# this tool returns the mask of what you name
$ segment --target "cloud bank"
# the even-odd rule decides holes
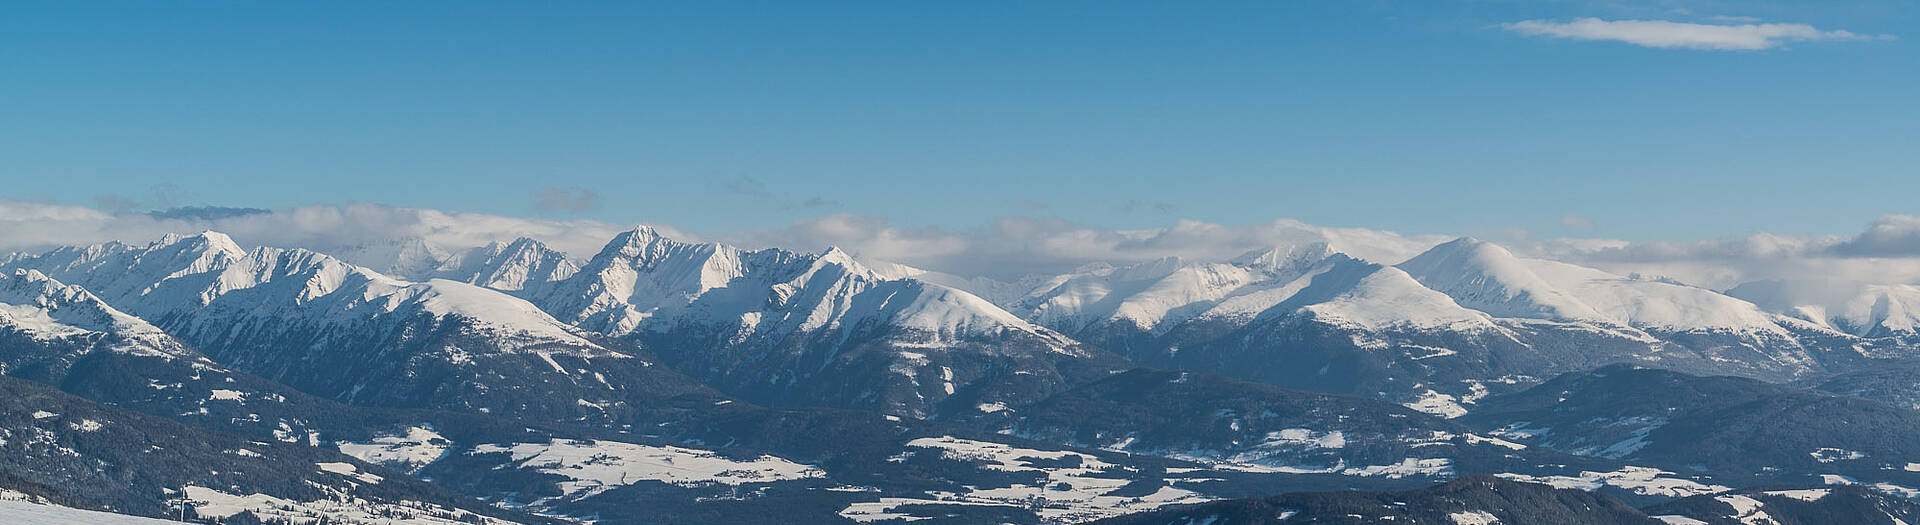
[[[115,241],[144,244],[168,233],[193,233],[210,229],[226,233],[245,246],[306,247],[326,253],[345,253],[364,246],[414,238],[448,251],[526,236],[535,238],[570,254],[594,254],[613,235],[632,226],[585,220],[555,220],[362,204],[343,206],[308,206],[283,210],[263,210],[243,208],[178,208],[147,213],[113,213],[81,206],[0,200],[0,253],[41,250],[62,245],[91,244]],[[672,235],[692,236],[664,226]]]
[[[1794,41],[1845,41],[1893,38],[1889,36],[1870,36],[1843,30],[1821,30],[1807,24],[1774,23],[1705,24],[1656,20],[1605,20],[1597,18],[1581,18],[1568,22],[1545,20],[1528,20],[1501,25],[1507,30],[1524,35],[1579,40],[1622,42],[1645,47],[1706,50],[1747,51],[1772,49]]]
[[[1062,273],[1090,264],[1126,264],[1174,256],[1190,260],[1227,260],[1253,250],[1324,242],[1340,252],[1382,263],[1397,263],[1453,236],[1449,235],[1410,235],[1374,229],[1327,227],[1286,219],[1251,225],[1226,225],[1180,219],[1165,227],[1132,230],[1101,228],[1053,218],[1005,217],[975,228],[901,227],[884,219],[843,213],[821,216],[778,227],[704,235],[662,224],[649,224],[671,237],[689,241],[720,241],[751,248],[774,247],[813,252],[835,245],[870,260],[894,262],[961,276],[1009,280],[1028,275]],[[590,220],[556,220],[363,204],[268,210],[245,208],[180,208],[148,213],[115,213],[83,206],[0,200],[0,253],[43,250],[54,246],[119,241],[144,244],[167,233],[191,233],[208,229],[226,232],[246,246],[302,247],[349,257],[394,252],[376,248],[416,240],[448,253],[493,242],[531,236],[581,260],[593,256],[614,235],[633,226]],[[1779,279],[1829,279],[1884,283],[1920,283],[1920,217],[1889,214],[1853,236],[1799,236],[1759,234],[1733,239],[1645,242],[1582,238],[1524,239],[1502,243],[1518,254],[1591,266],[1617,273],[1667,277],[1720,290],[1753,281]],[[354,261],[378,268],[386,261]]]

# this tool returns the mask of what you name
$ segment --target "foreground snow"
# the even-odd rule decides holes
[[[0,523],[23,525],[158,525],[177,524],[181,522],[77,509],[59,506],[9,500],[4,491],[0,491]]]

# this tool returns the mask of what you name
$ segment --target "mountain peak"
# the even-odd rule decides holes
[[[173,233],[166,234],[152,244],[152,247],[174,246],[193,247],[203,249],[204,251],[226,253],[235,257],[245,256],[246,252],[228,235],[217,231],[208,230],[190,235],[184,235]]]
[[[1302,269],[1313,265],[1336,253],[1329,244],[1323,241],[1318,241],[1299,245],[1288,245],[1250,251],[1230,260],[1231,264],[1251,269],[1271,272],[1286,269]]]
[[[607,256],[634,258],[650,258],[648,254],[662,251],[681,244],[660,234],[657,229],[646,225],[637,225],[632,229],[619,233],[608,242],[596,259]]]

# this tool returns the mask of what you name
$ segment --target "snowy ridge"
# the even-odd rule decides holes
[[[1168,258],[1125,267],[1095,267],[1083,272],[1055,277],[1009,306],[1028,320],[1071,333],[1114,323],[1122,323],[1145,332],[1189,320],[1203,313],[1208,307],[1297,278],[1331,253],[1324,242],[1295,247],[1281,247],[1247,253],[1228,263],[1197,263]]]
[[[1461,238],[1438,246],[1397,266],[1428,287],[1451,296],[1460,304],[1496,317],[1604,321],[1605,317],[1591,306],[1554,287],[1537,275],[1522,261],[1501,247],[1470,238]]]
[[[62,283],[34,270],[18,269],[11,272],[0,272],[0,330],[11,329],[40,341],[68,339],[86,348],[96,348],[136,355],[167,358],[181,358],[204,361],[202,357],[148,322],[115,309],[81,287]]]
[[[565,255],[535,240],[523,237],[508,243],[495,242],[471,249],[446,260],[429,275],[435,278],[453,280],[504,291],[521,291],[548,285],[556,281],[563,280],[578,272],[581,268]]]
[[[285,332],[312,331],[325,335],[337,330],[365,329],[365,324],[389,317],[402,319],[415,315],[461,319],[477,329],[501,334],[509,347],[542,344],[597,350],[597,346],[528,302],[493,290],[451,281],[407,282],[318,253],[300,249],[259,248],[247,253],[223,234],[208,232],[193,236],[170,236],[141,249],[117,243],[57,251],[16,261],[12,265],[42,271],[91,290],[146,319],[161,319],[168,329],[202,341],[221,339],[219,333],[241,326]],[[266,319],[293,320],[265,324]]]
[[[9,274],[0,274],[0,323],[43,336],[54,337],[87,332],[109,332],[127,335],[159,336],[162,331],[145,321],[114,309],[81,287],[63,284],[35,270],[17,269]]]
[[[796,395],[818,397],[806,402],[879,408],[897,415],[926,416],[942,401],[978,381],[995,382],[995,389],[1017,390],[1026,395],[1065,384],[1051,359],[1087,359],[1098,353],[1061,334],[1025,321],[966,291],[913,278],[914,268],[888,264],[876,270],[836,247],[819,253],[797,253],[779,249],[743,250],[723,244],[682,242],[666,238],[651,228],[641,227],[619,234],[573,276],[524,295],[557,318],[598,333],[639,343],[682,370],[690,370],[727,392],[761,402],[800,402]],[[1032,378],[998,379],[1015,370]]]

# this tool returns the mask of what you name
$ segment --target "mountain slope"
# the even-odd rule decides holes
[[[1537,523],[1611,525],[1638,524],[1655,525],[1662,523],[1615,499],[1579,490],[1559,489],[1544,485],[1515,482],[1489,476],[1472,476],[1434,487],[1400,492],[1339,492],[1286,494],[1258,499],[1229,500],[1095,521],[1101,525],[1184,525],[1217,524],[1251,525],[1290,523],[1369,524],[1379,523],[1488,524],[1501,523],[1524,524]]]
[[[267,248],[244,251],[224,235],[211,232],[193,236],[171,236],[141,248],[116,243],[63,249],[12,261],[10,267],[34,269],[67,283],[81,285],[116,307],[137,315],[227,366],[278,381],[308,393],[357,404],[513,413],[549,420],[625,424],[682,396],[698,401],[718,398],[698,383],[655,364],[639,350],[603,341],[557,321],[526,301],[492,290],[445,280],[420,283],[402,281],[313,252]]]
[[[1920,444],[1906,437],[1920,433],[1920,412],[1875,401],[1810,392],[1744,378],[1691,376],[1669,371],[1615,365],[1584,373],[1566,374],[1523,392],[1485,399],[1462,421],[1513,441],[1585,455],[1623,459],[1650,465],[1724,473],[1740,484],[1817,482],[1828,473],[1867,481],[1920,487],[1920,473],[1907,468],[1920,461]]]
[[[189,499],[198,501],[190,515],[226,518],[248,513],[262,517],[327,516],[341,523],[376,523],[383,516],[405,516],[404,523],[506,522],[487,515],[521,521],[529,519],[462,500],[432,486],[343,456],[304,446],[255,441],[104,406],[19,379],[0,377],[0,462],[0,472],[38,485],[66,490],[75,498],[120,512],[151,516],[168,514],[168,491],[184,488]]]
[[[1287,390],[1203,373],[1138,369],[1064,392],[1023,408],[999,408],[976,423],[1003,433],[1042,441],[1191,460],[1224,468],[1251,471],[1441,481],[1463,472],[1533,472],[1537,464],[1579,462],[1556,454],[1539,455],[1525,446],[1479,435],[1449,421],[1392,404],[1368,399]],[[1609,469],[1597,463],[1586,468]]]
[[[1836,486],[1805,489],[1758,489],[1691,497],[1646,508],[1648,514],[1664,518],[1667,522],[1706,525],[1743,525],[1757,523],[1784,525],[1808,525],[1841,523],[1867,525],[1895,525],[1920,522],[1920,505],[1909,499],[1855,486]]]
[[[503,291],[537,293],[530,291],[567,278],[578,272],[580,268],[565,254],[550,248],[536,240],[522,237],[508,243],[496,242],[470,249],[443,262],[429,274],[432,278],[452,280]]]
[[[736,396],[774,405],[820,405],[874,409],[893,414],[923,417],[991,402],[1017,403],[1125,367],[1120,359],[1024,321],[965,291],[876,271],[838,250],[809,255],[777,250],[744,251],[727,245],[684,243],[665,238],[643,226],[617,236],[576,274],[530,297],[557,318],[600,333],[632,340],[659,353],[664,360]]]
[[[1292,388],[1364,395],[1419,406],[1434,413],[1458,415],[1476,398],[1555,375],[1623,362],[1708,374],[1729,374],[1783,381],[1874,364],[1870,359],[1898,357],[1902,350],[1886,345],[1859,346],[1854,336],[1772,314],[1751,303],[1708,290],[1660,280],[1617,275],[1564,263],[1519,257],[1494,244],[1465,237],[1433,247],[1401,264],[1386,266],[1328,252],[1325,247],[1253,254],[1229,263],[1191,263],[1168,259],[1119,268],[1098,268],[1052,279],[1011,307],[1023,316],[1147,365],[1218,372]]]

